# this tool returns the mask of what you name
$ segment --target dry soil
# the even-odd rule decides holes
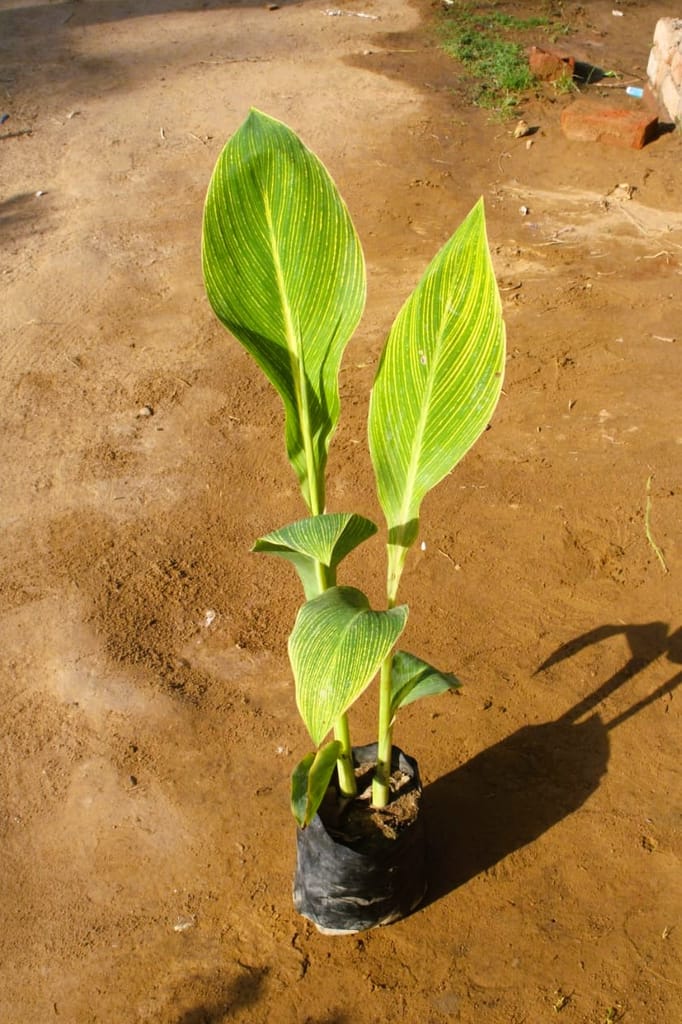
[[[0,625],[0,1020],[6,1024],[217,1024],[224,1021],[296,1024],[437,1024],[672,1023],[682,1002],[679,735],[682,418],[682,135],[669,132],[640,152],[569,142],[560,134],[559,111],[574,98],[546,87],[522,106],[535,135],[523,139],[473,105],[459,70],[435,45],[427,0],[354,0],[281,2],[277,11],[247,0],[89,0],[43,3],[0,0],[0,164],[2,256]],[[203,295],[199,255],[203,196],[215,158],[252,104],[288,122],[328,165],[345,197],[365,246],[369,275],[368,312],[347,353],[342,374],[343,417],[330,460],[329,508],[378,515],[363,427],[372,377],[391,320],[428,262],[479,196],[485,197],[491,246],[505,306],[509,347],[504,393],[489,432],[423,506],[421,541],[405,574],[402,596],[412,607],[406,646],[463,679],[463,692],[406,709],[395,739],[420,761],[430,841],[430,892],[426,904],[408,920],[362,936],[324,939],[291,909],[294,830],[288,807],[288,772],[310,745],[295,710],[285,646],[300,595],[287,566],[247,553],[255,537],[304,513],[283,449],[279,400],[241,349],[216,322]],[[588,0],[559,12],[573,32],[561,42],[580,59],[623,73],[601,91],[623,103],[623,82],[642,80],[656,20],[674,4]],[[380,537],[350,561],[345,577],[381,604],[385,551]],[[357,741],[372,739],[375,709],[369,696],[352,717]]]

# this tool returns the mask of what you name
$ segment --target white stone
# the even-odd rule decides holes
[[[647,66],[647,76],[650,83],[654,86],[656,85],[661,64],[660,52],[656,44],[651,50]]]
[[[682,90],[677,88],[671,76],[667,75],[663,81],[659,91],[659,96],[669,115],[672,121],[676,123],[682,120]]]
[[[678,88],[682,88],[682,52],[679,52],[674,55],[671,67],[671,72],[673,80]]]
[[[669,17],[659,19],[656,25],[654,36],[654,42],[660,49],[664,59],[668,62],[674,49],[682,43],[682,19]]]

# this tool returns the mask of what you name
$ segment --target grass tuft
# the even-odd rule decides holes
[[[551,18],[542,16],[520,18],[506,12],[494,9],[487,4],[478,4],[462,0],[453,0],[441,13],[439,32],[443,49],[462,65],[473,83],[473,99],[476,104],[504,115],[513,115],[522,94],[534,87],[536,81],[529,68],[526,54],[522,46],[509,36],[516,33],[539,29],[549,33],[555,26]]]

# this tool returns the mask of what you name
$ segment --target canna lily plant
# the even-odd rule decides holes
[[[254,109],[221,152],[208,187],[203,220],[202,259],[206,292],[217,317],[248,351],[276,389],[284,405],[286,453],[298,479],[308,516],[257,539],[253,550],[273,554],[294,564],[306,596],[288,642],[298,709],[315,747],[293,770],[292,811],[301,829],[313,820],[336,769],[340,794],[351,799],[357,793],[347,712],[378,675],[378,748],[372,786],[372,805],[383,808],[390,801],[392,730],[398,709],[415,700],[458,687],[457,679],[396,646],[407,620],[408,608],[397,601],[407,554],[418,538],[420,507],[425,495],[453,469],[487,426],[500,395],[504,363],[504,332],[499,295],[490,259],[481,199],[433,260],[395,320],[381,357],[371,394],[368,425],[369,449],[387,529],[387,608],[374,610],[361,590],[336,582],[341,561],[377,531],[376,525],[358,514],[326,511],[325,476],[329,446],[340,416],[339,370],[343,352],[360,319],[366,296],[365,264],[361,247],[346,207],[326,169],[286,125]]]

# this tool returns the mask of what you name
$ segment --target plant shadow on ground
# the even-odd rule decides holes
[[[0,201],[0,234],[9,233],[12,229],[28,225],[38,218],[43,211],[37,201],[38,197],[32,192],[16,194]]]
[[[196,38],[177,29],[177,39],[170,42],[160,29],[156,43],[145,42],[144,52],[137,53],[129,36],[123,42],[116,36],[105,54],[91,53],[88,38],[83,32],[91,27],[155,17],[191,15],[197,35],[203,34],[207,57],[215,38],[215,22],[206,16],[233,13],[235,18],[226,22],[224,46],[232,48],[231,57],[238,62],[248,38],[240,29],[237,15],[243,12],[268,13],[263,0],[56,0],[48,2],[27,3],[0,10],[0,67],[5,90],[4,109],[14,101],[16,109],[1,135],[2,139],[29,134],[39,113],[30,118],[18,100],[24,95],[34,95],[48,80],[53,98],[65,106],[83,102],[85,97],[99,97],[102,91],[133,91],[163,68],[170,79],[174,69],[197,62]],[[299,5],[303,0],[280,0],[280,7]],[[276,40],[275,19],[270,22]]]
[[[250,968],[236,978],[226,979],[220,975],[192,978],[193,983],[209,993],[197,1005],[184,1011],[175,1024],[220,1024],[233,1018],[234,1012],[253,1006],[261,998],[263,985],[268,973],[268,967],[262,968]]]
[[[35,17],[43,12],[50,13],[56,12],[62,23],[67,26],[74,17],[79,25],[99,24],[139,17],[145,17],[166,14],[201,12],[207,10],[218,10],[234,8],[264,8],[268,5],[262,0],[126,0],[63,0],[49,0],[42,3],[25,4],[7,13],[20,18]],[[279,7],[296,5],[302,0],[279,0]]]
[[[598,713],[577,721],[661,655],[676,666],[682,664],[682,628],[671,634],[663,621],[641,625],[599,627],[563,645],[540,666],[538,673],[586,648],[618,634],[625,634],[632,655],[625,665],[595,691],[553,721],[522,728],[427,787],[424,792],[424,808],[429,839],[430,878],[426,904],[434,902],[520,848],[526,846],[580,807],[597,788],[608,764],[612,729],[673,690],[682,682],[682,671],[675,673],[669,681],[606,723]]]
[[[176,1019],[174,1024],[223,1024],[235,1020],[248,1020],[248,1010],[265,998],[264,987],[270,971],[268,966],[256,967],[238,964],[243,972],[236,977],[226,978],[224,973],[218,971],[193,976],[187,980],[195,992],[195,1005],[187,1007]],[[346,1015],[331,1009],[324,1017],[306,1017],[305,1024],[349,1024]],[[200,999],[196,997],[197,992],[201,994]]]
[[[613,77],[609,73],[598,67],[587,62],[581,61],[576,61],[574,66],[573,81],[578,85],[585,86],[601,82],[605,78]]]

